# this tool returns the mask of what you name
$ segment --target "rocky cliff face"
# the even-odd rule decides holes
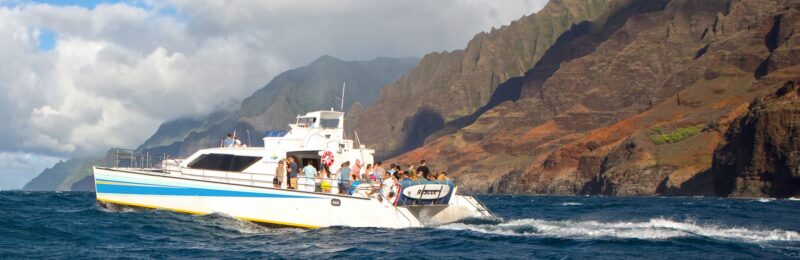
[[[734,121],[726,133],[723,141],[715,152],[712,171],[717,184],[716,191],[720,194],[729,194],[733,196],[754,197],[788,197],[800,195],[800,77],[785,83],[780,88],[753,101],[746,114]]]
[[[376,102],[381,105],[371,107],[360,113],[349,113],[347,122],[353,123],[363,142],[376,149],[379,158],[405,151],[422,145],[428,136],[438,131],[454,120],[474,113],[489,102],[498,86],[509,79],[520,76],[535,64],[562,33],[570,29],[573,24],[588,20],[593,20],[614,6],[609,5],[610,0],[559,0],[548,3],[546,7],[536,14],[530,15],[501,28],[476,35],[463,50],[426,55],[410,73],[382,90]]]
[[[392,159],[392,161],[412,161],[427,158],[435,168],[446,171],[461,182],[466,189],[482,192],[633,195],[720,195],[713,190],[715,172],[711,170],[714,151],[732,121],[747,110],[748,103],[759,93],[795,76],[800,59],[793,28],[797,28],[798,1],[701,1],[674,0],[670,1],[615,1],[612,8],[597,20],[573,25],[522,79],[520,98],[488,109],[467,126],[437,138],[422,147]]]

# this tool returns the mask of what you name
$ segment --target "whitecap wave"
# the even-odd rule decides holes
[[[582,203],[574,202],[564,202],[559,205],[566,206],[576,206],[583,205]]]
[[[482,233],[515,236],[533,236],[584,239],[603,238],[630,238],[652,240],[662,240],[680,237],[706,237],[715,239],[755,243],[777,241],[800,241],[800,232],[783,230],[778,229],[768,230],[751,229],[738,227],[724,227],[713,225],[702,225],[691,222],[683,222],[660,218],[655,218],[645,222],[610,222],[588,221],[575,221],[571,220],[557,221],[534,219],[520,219],[495,225],[473,225],[458,223],[442,226],[440,228],[455,230],[469,230]]]
[[[760,198],[756,200],[756,201],[765,203],[774,201],[776,199],[772,198]]]

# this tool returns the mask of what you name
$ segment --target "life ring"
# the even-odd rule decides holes
[[[322,156],[321,159],[323,164],[329,167],[334,164],[334,156],[332,152],[330,151],[325,151]]]

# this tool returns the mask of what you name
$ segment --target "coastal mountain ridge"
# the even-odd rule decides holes
[[[521,76],[539,61],[546,51],[555,43],[557,38],[577,23],[595,19],[613,7],[610,0],[552,0],[539,12],[521,18],[497,29],[476,34],[464,49],[425,55],[416,67],[396,82],[383,88],[376,102],[382,105],[349,113],[347,122],[357,130],[362,141],[375,149],[377,158],[384,158],[404,152],[422,145],[428,137],[443,128],[454,120],[472,114],[490,102],[499,85],[512,78]]]
[[[287,130],[287,124],[292,122],[297,115],[316,110],[338,109],[341,102],[342,84],[346,81],[345,107],[368,107],[374,104],[376,97],[383,86],[396,80],[418,63],[418,58],[377,58],[365,61],[344,61],[325,54],[307,65],[281,73],[275,77],[267,84],[242,101],[240,105],[223,107],[203,118],[183,118],[163,123],[152,136],[137,148],[137,152],[157,155],[166,154],[173,157],[187,156],[199,149],[219,146],[221,140],[226,134],[235,131],[245,144],[249,142],[251,146],[263,146],[261,138],[267,130]],[[113,151],[109,151],[104,158],[71,159],[46,170],[24,187],[23,190],[72,190],[85,191],[94,189],[91,167],[98,164],[112,165],[115,159]]]
[[[783,125],[752,119],[737,119],[747,112],[756,97],[792,82],[798,76],[800,60],[796,34],[800,4],[796,1],[702,1],[673,0],[669,1],[614,1],[610,10],[599,19],[573,25],[524,77],[508,84],[522,85],[519,100],[509,100],[481,113],[470,125],[428,141],[424,146],[388,160],[402,162],[426,159],[458,180],[466,190],[483,193],[648,195],[762,196],[785,197],[798,195],[798,123],[792,101],[776,102],[770,109],[781,112],[769,114],[750,112],[751,117],[781,118]],[[743,130],[726,134],[733,122],[757,122],[734,128]],[[732,149],[725,146],[731,143],[743,143],[751,145]]]

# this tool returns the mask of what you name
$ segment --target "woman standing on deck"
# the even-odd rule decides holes
[[[286,182],[285,178],[285,174],[286,170],[285,162],[282,158],[278,163],[278,165],[276,169],[275,176],[273,182],[274,188],[282,188],[282,184]]]

